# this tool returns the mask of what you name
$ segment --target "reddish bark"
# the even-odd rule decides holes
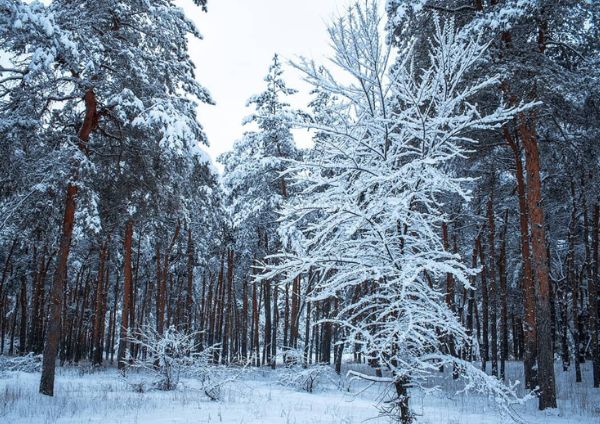
[[[523,322],[524,366],[524,370],[525,384],[528,389],[534,389],[537,385],[537,377],[535,371],[535,366],[537,355],[537,343],[535,290],[531,260],[529,236],[529,207],[527,202],[526,187],[520,150],[516,142],[511,135],[507,127],[503,127],[503,131],[504,139],[510,147],[515,157],[517,189],[519,209],[520,240],[523,272],[521,286],[523,296],[524,316]]]
[[[52,396],[54,391],[55,364],[62,324],[61,320],[62,302],[69,255],[75,217],[76,203],[78,188],[75,182],[78,178],[78,161],[76,161],[71,181],[67,185],[61,237],[59,245],[58,256],[50,294],[50,302],[47,335],[44,350],[42,372],[39,390],[41,394]],[[79,133],[79,149],[86,154],[89,152],[87,146],[91,133],[97,127],[98,117],[95,93],[92,89],[88,89],[84,97],[86,112],[82,126]]]
[[[537,282],[537,334],[538,346],[539,404],[539,409],[556,408],[556,395],[550,313],[550,295],[548,261],[545,238],[545,227],[544,212],[542,203],[541,166],[534,122],[526,123],[525,116],[521,113],[519,127],[519,133],[523,142],[526,156],[527,182],[527,198],[530,215],[531,229],[532,266]]]
[[[187,263],[187,279],[186,302],[186,327],[187,331],[191,331],[192,325],[192,321],[193,313],[192,315],[193,301],[193,284],[194,258],[194,244],[193,244],[191,228],[188,228],[188,240]]]
[[[126,225],[124,241],[124,278],[123,295],[122,310],[120,332],[118,353],[117,358],[118,368],[123,369],[126,364],[125,360],[128,344],[129,346],[129,321],[130,315],[129,311],[132,299],[131,300],[132,284],[132,250],[133,228],[133,219],[129,218]]]
[[[59,254],[55,272],[50,292],[48,321],[46,341],[44,346],[43,365],[39,391],[41,394],[53,396],[55,371],[55,365],[59,340],[61,332],[61,324],[62,300],[64,292],[64,281],[66,277],[67,265],[74,223],[76,204],[77,186],[69,183],[67,190],[65,209],[63,221],[62,232],[59,247]]]
[[[104,272],[107,253],[107,247],[105,242],[100,249],[99,265],[97,277],[96,300],[96,305],[93,335],[93,364],[98,365],[102,364],[103,357],[102,352],[103,326],[105,314],[105,306],[104,302],[105,298],[104,293]]]
[[[242,316],[241,323],[242,327],[241,338],[241,352],[242,358],[246,359],[248,356],[248,347],[247,343],[248,339],[248,310],[249,306],[248,297],[248,283],[245,278],[243,282],[242,305]]]

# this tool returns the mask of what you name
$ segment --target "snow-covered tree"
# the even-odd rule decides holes
[[[268,245],[276,236],[274,224],[277,210],[288,193],[286,179],[278,174],[285,169],[284,159],[295,158],[297,154],[289,124],[291,111],[285,97],[295,94],[295,90],[288,88],[283,78],[283,71],[279,57],[275,55],[265,80],[267,89],[260,94],[250,97],[246,106],[253,106],[256,110],[244,120],[244,124],[257,126],[235,143],[233,150],[221,156],[219,160],[224,166],[223,183],[231,200],[231,208],[234,228],[245,233],[245,242],[247,246],[259,246],[268,251]]]
[[[254,260],[261,259],[277,250],[281,244],[277,232],[277,211],[290,193],[287,177],[282,174],[286,167],[286,160],[297,158],[298,154],[291,131],[290,117],[295,115],[285,98],[297,92],[287,86],[283,78],[283,70],[279,57],[275,55],[265,80],[267,88],[263,92],[250,98],[246,104],[255,108],[254,112],[245,119],[244,123],[255,127],[234,144],[233,150],[221,156],[219,160],[224,166],[223,182],[228,199],[236,245],[238,276],[243,279],[250,280],[253,273]],[[268,281],[263,288],[265,311],[265,348],[263,356],[268,363],[276,354],[277,321],[277,295]],[[274,310],[270,311],[272,301]]]
[[[511,195],[497,197],[494,208],[519,209],[519,234],[515,244],[519,245],[521,257],[514,260],[517,270],[521,297],[524,338],[524,379],[528,388],[538,387],[540,409],[557,407],[554,368],[555,327],[573,325],[573,352],[582,350],[581,343],[589,345],[593,362],[594,387],[600,387],[600,358],[597,274],[587,273],[581,283],[573,283],[573,278],[564,279],[555,287],[547,268],[560,270],[563,265],[557,259],[566,260],[565,240],[580,230],[582,263],[590,263],[591,254],[588,246],[590,217],[589,203],[598,198],[596,172],[599,154],[597,139],[599,134],[597,101],[599,94],[597,81],[600,56],[600,37],[597,23],[600,19],[600,2],[572,0],[500,0],[496,1],[428,0],[392,0],[387,2],[388,28],[393,41],[414,35],[423,46],[427,43],[424,28],[431,28],[429,15],[432,11],[457,19],[469,34],[489,34],[491,62],[478,71],[478,75],[491,75],[501,70],[503,78],[502,91],[511,100],[532,99],[541,101],[538,107],[507,124],[504,130],[491,135],[472,157],[470,167],[480,175],[489,171],[489,163],[511,177],[494,180],[497,188]],[[560,324],[555,322],[554,309],[558,307],[553,291],[571,292],[578,298],[578,287],[587,287],[590,293],[588,306],[573,306],[572,325],[566,312]],[[574,188],[581,194],[581,204],[577,207],[585,214],[580,226],[571,227],[567,223],[571,218],[571,184],[574,180],[580,183]],[[589,332],[575,329],[580,321],[578,310],[589,311]],[[562,362],[569,363],[569,347],[566,341],[566,330],[563,334]],[[479,183],[482,192],[490,192],[490,178],[482,178]],[[576,380],[581,381],[579,355],[574,354]],[[546,252],[547,247],[552,252],[564,252],[553,260]],[[489,98],[483,96],[477,100],[481,105],[489,104]],[[502,343],[503,357],[507,356],[506,337]],[[496,342],[491,340],[493,362]],[[487,266],[493,273],[495,265]]]
[[[212,102],[208,93],[195,79],[193,64],[188,53],[188,35],[200,37],[199,32],[174,1],[54,1],[48,4],[4,0],[0,2],[0,40],[11,65],[0,67],[0,133],[9,146],[10,156],[30,159],[32,171],[25,177],[16,171],[14,179],[22,183],[4,195],[0,209],[10,210],[62,192],[64,208],[53,204],[52,217],[58,222],[63,222],[53,280],[41,388],[42,393],[52,395],[55,359],[61,331],[62,299],[72,243],[104,230],[103,238],[108,238],[116,226],[126,227],[129,241],[137,223],[151,216],[158,230],[175,227],[179,219],[188,219],[193,211],[185,209],[193,202],[184,199],[187,185],[198,166],[198,143],[206,143],[206,137],[196,117],[196,105],[200,102]],[[128,326],[131,272],[126,272],[121,334],[126,335]],[[206,158],[201,156],[200,167],[207,167]],[[205,7],[206,1],[194,0],[195,4]],[[6,219],[19,217],[11,213]]]
[[[270,258],[264,278],[284,278],[284,282],[310,272],[319,275],[310,300],[337,298],[343,303],[332,322],[345,328],[347,341],[360,345],[364,355],[387,369],[388,375],[377,380],[394,383],[398,397],[396,404],[403,422],[411,422],[407,388],[420,385],[428,375],[447,363],[458,367],[470,386],[488,393],[505,405],[518,401],[511,388],[452,355],[444,345],[450,341],[459,346],[471,343],[466,331],[444,300],[444,293],[432,282],[449,274],[464,287],[470,287],[469,278],[476,270],[469,269],[459,257],[444,248],[441,228],[446,219],[443,199],[452,196],[470,201],[465,179],[452,173],[452,163],[465,157],[481,131],[498,127],[527,106],[508,107],[501,104],[491,111],[483,111],[470,101],[478,93],[498,86],[500,78],[473,80],[470,73],[483,58],[487,45],[457,29],[452,20],[441,24],[437,16],[425,67],[416,67],[413,46],[409,39],[398,53],[400,60],[391,67],[391,47],[385,44],[379,12],[373,1],[355,5],[329,29],[334,52],[331,60],[336,66],[335,70],[321,70],[314,62],[305,60],[297,66],[314,86],[336,99],[333,108],[337,118],[309,126],[327,136],[314,138],[319,155],[312,155],[310,161],[296,161],[290,171],[301,191],[286,203],[282,211],[281,234],[293,240],[296,250],[286,250]]]

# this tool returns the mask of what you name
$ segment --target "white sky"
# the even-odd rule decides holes
[[[329,52],[329,42],[326,28],[331,19],[346,8],[349,0],[208,0],[208,14],[188,5],[192,2],[188,0],[185,7],[190,17],[195,21],[204,39],[191,41],[191,56],[197,67],[197,78],[211,93],[217,105],[213,106],[202,105],[199,109],[199,120],[204,127],[210,143],[208,151],[214,161],[220,153],[231,149],[233,142],[247,130],[240,123],[251,111],[244,105],[250,96],[261,92],[264,88],[263,78],[267,73],[273,54],[278,53],[284,62],[299,56],[307,56],[322,63]],[[285,79],[290,87],[300,90],[290,101],[296,107],[305,106],[310,98],[307,85],[296,70],[286,67]],[[307,132],[295,132],[297,144],[306,146],[310,139]]]

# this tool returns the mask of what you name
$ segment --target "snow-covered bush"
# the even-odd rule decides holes
[[[284,365],[288,367],[300,364],[302,363],[304,356],[303,351],[299,349],[287,349],[282,354],[282,358]]]
[[[212,370],[210,364],[215,348],[213,347],[197,352],[197,332],[184,333],[178,330],[173,326],[169,327],[161,335],[152,327],[146,326],[130,339],[132,343],[138,344],[143,353],[141,358],[133,360],[131,367],[147,370],[156,377],[151,386],[161,390],[172,390],[176,388],[182,375],[197,376],[204,380]]]
[[[182,332],[171,326],[160,335],[153,327],[145,326],[136,336],[129,338],[131,342],[139,345],[142,355],[137,359],[132,360],[131,367],[146,371],[153,377],[152,381],[147,381],[143,374],[127,375],[128,382],[135,392],[144,392],[149,388],[154,388],[160,390],[173,390],[177,388],[182,377],[192,378],[199,382],[202,391],[210,400],[220,400],[223,386],[236,380],[245,369],[245,366],[227,368],[214,363],[215,352],[219,349],[218,344],[198,351],[198,332]]]
[[[213,365],[208,365],[208,368],[197,367],[190,370],[190,374],[185,374],[189,376],[197,378],[201,385],[203,393],[211,400],[215,401],[222,399],[222,393],[223,387],[238,380],[241,375],[247,370],[247,363],[236,366],[231,365],[227,366]]]
[[[41,369],[42,359],[42,355],[37,355],[31,352],[26,355],[13,357],[0,355],[0,374],[11,371],[19,371],[23,372],[32,373],[39,372]]]
[[[327,382],[336,383],[336,375],[331,366],[324,364],[315,364],[305,368],[300,365],[290,365],[282,370],[279,377],[279,383],[285,386],[312,393],[322,384]]]

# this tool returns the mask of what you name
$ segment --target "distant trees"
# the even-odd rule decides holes
[[[295,159],[299,156],[291,132],[291,119],[294,113],[285,99],[296,91],[287,87],[283,77],[283,72],[280,59],[275,55],[265,80],[266,90],[250,98],[247,106],[254,106],[255,110],[244,122],[255,127],[234,144],[233,150],[218,158],[224,166],[223,182],[228,198],[232,221],[232,227],[235,243],[232,247],[236,253],[236,266],[238,270],[238,279],[245,284],[252,284],[252,315],[251,345],[255,363],[270,364],[274,366],[280,331],[280,308],[279,287],[270,280],[263,280],[257,288],[253,280],[257,263],[282,248],[277,228],[278,210],[286,198],[293,194],[285,174],[287,160]],[[289,305],[284,320],[286,341],[291,330],[297,327],[294,316],[290,327],[290,306],[297,312],[298,308],[296,300],[300,293],[290,292],[288,287],[284,301]],[[264,321],[262,360],[257,346],[259,321],[258,309],[263,303]]]

